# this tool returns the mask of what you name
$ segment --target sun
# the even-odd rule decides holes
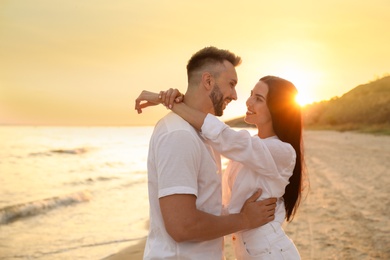
[[[313,102],[314,100],[312,96],[314,87],[316,80],[316,72],[306,66],[297,62],[291,61],[287,61],[283,62],[279,62],[282,63],[278,66],[276,74],[285,79],[290,81],[294,84],[298,91],[295,101],[302,107]]]
[[[295,98],[295,100],[301,107],[305,107],[304,106],[313,102],[313,100],[309,97],[303,93],[298,93]]]

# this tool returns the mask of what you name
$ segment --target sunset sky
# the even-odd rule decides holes
[[[212,45],[219,48],[228,49],[242,57],[243,63],[237,69],[239,80],[237,87],[238,101],[231,103],[226,110],[223,120],[245,115],[245,101],[259,77],[267,75],[281,76],[293,82],[306,103],[323,100],[342,95],[358,85],[363,84],[390,73],[390,1],[386,0],[270,1],[257,0],[249,1],[206,0],[190,1],[97,0],[69,1],[46,0],[24,1],[20,0],[0,2],[0,124],[58,125],[152,125],[168,111],[162,107],[152,107],[139,116],[134,109],[134,100],[143,89],[158,91],[171,87],[179,88],[184,92],[187,86],[185,65],[192,54],[203,47]]]

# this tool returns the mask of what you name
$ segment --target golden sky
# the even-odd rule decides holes
[[[134,101],[142,89],[159,91],[170,87],[180,88],[184,93],[187,85],[185,66],[191,55],[203,47],[212,45],[221,48],[231,50],[242,57],[243,63],[238,68],[238,101],[231,103],[225,111],[224,119],[242,116],[246,112],[245,101],[256,82],[261,76],[270,75],[281,76],[293,82],[306,102],[319,101],[342,95],[358,85],[366,83],[390,72],[390,34],[388,28],[390,21],[390,0],[358,1],[354,0],[302,1],[265,1],[261,0],[245,1],[210,0],[186,1],[167,0],[161,1],[126,0],[67,0],[4,1],[0,1],[0,124],[67,125],[133,125],[154,124],[167,110],[161,107],[152,107],[139,116],[134,110]]]

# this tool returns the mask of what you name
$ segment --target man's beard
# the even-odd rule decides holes
[[[222,92],[221,92],[219,87],[216,83],[209,96],[213,104],[215,116],[221,116],[223,115],[223,111],[224,99]]]

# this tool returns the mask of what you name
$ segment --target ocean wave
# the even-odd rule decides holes
[[[38,215],[53,209],[77,203],[88,201],[91,199],[91,194],[87,191],[79,192],[45,199],[26,203],[15,205],[10,206],[0,209],[0,225],[9,223],[18,219],[31,216]]]
[[[78,180],[70,182],[65,182],[64,185],[74,186],[77,185],[84,185],[93,184],[93,183],[109,181],[119,179],[119,178],[114,176],[110,177],[104,176],[99,176],[101,177],[91,178],[87,178],[80,180]]]
[[[86,148],[77,148],[73,149],[60,149],[52,150],[49,152],[55,153],[72,154],[82,154],[87,152],[89,150]]]
[[[44,152],[34,152],[29,154],[29,156],[51,156],[54,154],[70,154],[75,155],[87,153],[89,150],[89,149],[82,147],[81,148],[65,149],[55,149]]]

